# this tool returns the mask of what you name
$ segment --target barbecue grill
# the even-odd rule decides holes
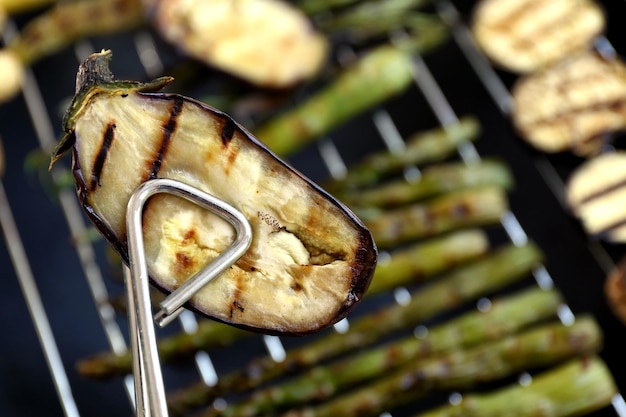
[[[108,276],[120,276],[120,271],[111,269],[104,241],[90,238],[90,230],[72,189],[52,192],[52,181],[24,162],[37,160],[37,148],[51,149],[60,135],[61,116],[73,91],[76,66],[88,53],[109,47],[116,54],[111,69],[121,79],[148,79],[159,75],[179,57],[147,30],[134,33],[82,41],[73,48],[43,60],[28,71],[22,95],[0,108],[0,128],[6,155],[6,172],[0,184],[0,219],[7,245],[0,245],[0,266],[4,286],[0,294],[0,331],[3,336],[0,346],[0,415],[99,416],[132,414],[132,377],[105,382],[85,380],[76,374],[74,366],[78,359],[103,350],[122,351],[129,345],[126,318],[115,314],[108,300],[124,293],[124,285]],[[472,5],[436,0],[433,7],[452,26],[451,42],[424,57],[415,56],[416,83],[404,94],[338,128],[327,137],[289,158],[292,164],[313,180],[321,181],[330,176],[340,176],[348,166],[373,149],[402,149],[404,137],[415,131],[455,122],[461,115],[476,114],[483,126],[483,134],[477,144],[459,148],[459,158],[470,163],[491,154],[505,159],[515,174],[517,186],[510,196],[512,210],[503,219],[495,238],[522,244],[529,238],[538,243],[547,256],[545,266],[534,271],[535,285],[558,287],[567,302],[559,317],[566,322],[582,312],[592,312],[602,326],[606,343],[601,355],[611,369],[621,393],[626,389],[626,375],[623,371],[624,327],[607,308],[602,289],[605,276],[625,252],[622,245],[607,245],[589,238],[563,205],[564,182],[581,159],[567,154],[549,156],[536,152],[519,140],[508,119],[510,101],[509,90],[515,77],[491,66],[473,43],[466,24]],[[177,387],[199,378],[211,385],[221,374],[255,356],[269,355],[279,362],[291,346],[307,343],[307,339],[294,339],[261,335],[227,350],[196,354],[194,367],[164,366],[165,387]],[[620,16],[626,16],[626,2],[613,1],[604,3],[608,17],[607,37],[598,40],[598,48],[614,48],[618,53],[624,50]],[[193,332],[199,318],[186,311],[176,323],[156,332],[161,336],[178,330]],[[626,416],[626,405],[619,394],[611,406],[592,414],[599,416]],[[403,302],[401,291],[377,302]],[[3,36],[11,37],[19,22],[11,22]],[[336,325],[334,331],[344,332],[351,318]],[[376,306],[364,303],[358,314]],[[388,415],[405,415],[403,409]]]

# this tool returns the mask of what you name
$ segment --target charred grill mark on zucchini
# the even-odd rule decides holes
[[[170,111],[169,117],[167,121],[163,126],[163,135],[158,152],[153,161],[150,177],[152,179],[156,178],[160,169],[171,139],[177,128],[177,120],[182,111],[184,102],[183,97],[176,97]]]
[[[500,18],[493,26],[498,29],[503,31],[507,31],[511,30],[511,28],[524,19],[526,19],[529,15],[531,16],[535,13],[542,7],[542,3],[538,1],[528,1],[524,2],[520,2],[514,10],[510,11],[507,15]]]
[[[103,138],[101,146],[93,165],[91,176],[91,181],[89,187],[90,191],[95,191],[98,186],[101,186],[101,174],[114,138],[114,134],[116,126],[114,121],[111,121],[107,126],[103,136]]]
[[[581,199],[577,204],[577,207],[602,197],[606,195],[619,190],[626,187],[626,178],[614,184],[609,184],[602,188],[595,191]]]
[[[561,15],[554,16],[553,20],[543,25],[537,26],[533,32],[531,37],[524,37],[517,40],[513,43],[513,46],[521,49],[534,50],[539,49],[541,45],[535,40],[552,36],[556,33],[563,27],[576,18],[576,14],[580,12],[575,8],[564,11]],[[542,12],[540,9],[538,12]],[[532,9],[533,7],[527,8]]]

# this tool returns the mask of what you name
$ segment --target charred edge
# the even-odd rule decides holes
[[[101,186],[101,175],[110,149],[114,138],[114,131],[117,125],[113,122],[109,122],[104,133],[102,142],[93,165],[89,187],[89,191],[95,191],[96,187]]]
[[[341,320],[349,314],[361,301],[368,289],[374,274],[378,256],[378,251],[371,234],[367,229],[362,229],[359,238],[359,243],[356,249],[355,258],[351,267],[351,287],[344,303],[337,312],[334,322]]]
[[[221,139],[224,146],[227,146],[232,139],[234,135],[235,127],[235,123],[230,118],[226,118],[222,127],[221,134]]]
[[[360,234],[359,243],[355,255],[355,263],[359,268],[358,270],[354,270],[352,281],[353,292],[357,295],[357,298],[362,298],[363,294],[366,292],[374,273],[377,262],[378,254],[377,249],[371,234],[366,229]]]
[[[180,97],[176,97],[171,109],[169,117],[166,123],[162,126],[163,135],[159,149],[155,158],[152,163],[152,167],[150,177],[152,179],[156,178],[160,169],[171,138],[177,128],[177,121],[178,117],[182,111],[184,100]]]

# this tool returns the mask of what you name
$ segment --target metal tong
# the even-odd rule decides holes
[[[128,235],[129,268],[125,268],[125,279],[128,302],[128,311],[130,342],[133,361],[133,372],[136,412],[137,416],[146,417],[166,417],[168,413],[153,320],[163,327],[172,321],[183,309],[183,305],[199,290],[234,264],[248,249],[252,240],[252,230],[248,221],[240,211],[218,198],[179,181],[168,179],[153,179],[144,183],[137,188],[130,199],[127,208],[126,223]],[[232,225],[236,233],[235,241],[214,260],[160,303],[160,311],[152,318],[148,272],[144,252],[142,229],[142,219],[143,207],[151,196],[161,193],[171,194],[185,199],[221,217]]]

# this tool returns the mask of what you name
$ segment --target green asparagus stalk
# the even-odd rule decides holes
[[[361,2],[341,12],[333,13],[318,19],[317,24],[322,31],[332,34],[332,33],[344,30],[350,30],[354,28],[366,28],[383,24],[388,31],[391,24],[396,25],[396,29],[401,28],[401,22],[403,17],[407,16],[410,12],[423,6],[430,2],[429,0],[387,0],[385,1],[369,1]]]
[[[508,200],[504,189],[497,187],[486,187],[445,194],[424,202],[415,203],[411,205],[390,210],[371,209],[354,209],[372,233],[377,244],[381,248],[386,248],[399,243],[434,235],[459,228],[495,224],[508,209]]]
[[[304,145],[328,132],[358,114],[404,91],[412,81],[413,68],[410,54],[394,46],[386,45],[377,48],[362,56],[352,65],[344,69],[338,78],[305,101],[259,127],[255,132],[257,137],[276,153],[283,156],[293,153]]]
[[[461,403],[454,405],[448,405],[420,414],[415,417],[504,417],[508,416],[525,417],[563,417],[584,415],[611,405],[612,397],[617,394],[617,389],[611,373],[604,362],[596,355],[572,360],[560,366],[544,372],[536,376],[529,385],[514,384],[489,393],[463,395]]]
[[[475,386],[482,382],[493,381],[524,370],[551,365],[570,358],[595,352],[601,347],[601,329],[591,317],[581,317],[571,327],[558,322],[537,327],[498,341],[485,343],[467,350],[460,350],[410,364],[363,387],[323,404],[287,412],[284,417],[351,416],[375,416],[387,410],[409,403],[435,389],[456,389]]]
[[[396,206],[406,204],[437,195],[476,187],[497,186],[507,190],[512,188],[514,180],[509,168],[506,164],[498,160],[485,160],[476,164],[469,164],[462,162],[445,163],[431,166],[424,169],[419,179],[415,181],[398,180],[386,183],[371,189],[363,190],[348,190],[344,193],[338,192],[334,194],[349,205],[359,205],[385,207]]]
[[[256,391],[248,398],[241,402],[230,405],[225,409],[218,411],[221,416],[241,417],[272,413],[278,410],[327,399],[348,388],[380,376],[411,362],[422,361],[429,356],[502,338],[530,325],[555,316],[561,301],[560,295],[554,290],[545,291],[535,287],[494,301],[489,311],[482,312],[477,310],[470,312],[430,329],[424,338],[408,337],[364,352],[355,356],[337,361],[329,365],[317,367],[283,383]],[[208,411],[204,417],[212,416],[214,411]]]
[[[318,27],[329,36],[349,40],[354,43],[363,43],[385,37],[390,33],[397,33],[404,30],[406,35],[399,44],[407,49],[417,51],[428,51],[441,44],[442,40],[447,38],[449,29],[437,15],[416,11],[429,0],[388,0],[386,1],[370,1],[361,3],[340,13],[322,14],[316,21]]]
[[[202,349],[211,349],[226,346],[251,335],[251,332],[209,320],[201,320],[196,332],[191,334],[180,333],[160,339],[158,343],[159,358],[164,362],[173,362],[190,356]],[[129,374],[132,370],[132,355],[128,351],[119,355],[109,352],[104,352],[77,362],[77,370],[82,376],[99,379],[104,379]]]
[[[386,336],[407,328],[411,328],[427,319],[462,305],[469,301],[490,293],[527,277],[531,270],[542,262],[542,253],[535,244],[530,243],[519,247],[511,245],[500,247],[489,256],[460,267],[437,280],[425,285],[414,293],[409,303],[405,305],[394,305],[351,321],[349,330],[344,334],[328,332],[313,340],[305,346],[287,351],[285,359],[278,364],[268,357],[260,358],[251,362],[243,368],[223,376],[214,387],[208,387],[203,382],[192,385],[168,395],[168,404],[173,415],[184,415],[196,408],[207,404],[222,395],[247,390],[278,377],[303,369],[373,343]]]
[[[489,242],[485,231],[478,229],[468,229],[442,236],[433,238],[421,243],[414,244],[404,249],[393,252],[388,261],[380,260],[378,264],[366,295],[377,294],[400,286],[404,286],[423,281],[457,265],[479,257],[485,255],[489,249]]]
[[[454,154],[461,144],[476,140],[480,134],[481,128],[479,121],[475,118],[470,116],[465,116],[460,119],[458,123],[421,132],[414,133],[406,141],[406,148],[401,152],[381,151],[370,155],[357,164],[350,167],[345,177],[325,183],[325,188],[334,193],[343,190],[362,187],[375,184],[387,177],[400,172],[408,166],[442,161]]]
[[[330,33],[357,28],[366,28],[367,26],[380,24],[380,21],[394,23],[398,29],[403,16],[407,16],[412,11],[420,8],[429,3],[429,0],[372,0],[358,3],[355,5],[344,10],[324,16],[316,21],[319,28],[325,32]]]
[[[296,6],[305,13],[311,16],[322,14],[334,8],[342,7],[346,7],[358,2],[360,0],[297,0],[295,3]]]

